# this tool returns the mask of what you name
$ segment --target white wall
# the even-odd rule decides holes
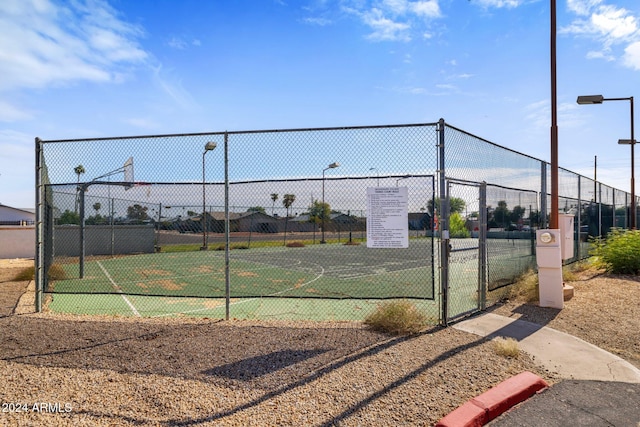
[[[35,258],[35,227],[4,226],[6,227],[0,227],[0,259],[27,258]]]

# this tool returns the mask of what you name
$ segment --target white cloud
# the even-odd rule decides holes
[[[610,52],[603,50],[599,51],[591,51],[587,52],[586,57],[589,59],[602,59],[608,61],[615,61],[615,57],[610,54]]]
[[[478,4],[482,7],[487,8],[514,8],[524,4],[525,0],[471,0]]]
[[[166,70],[160,65],[153,68],[153,78],[156,85],[160,88],[162,92],[169,96],[175,104],[184,109],[188,109],[193,108],[196,104],[190,93],[184,89],[180,80],[172,76],[171,70]]]
[[[394,21],[384,16],[383,12],[379,9],[374,8],[363,15],[364,22],[373,29],[373,33],[369,34],[367,38],[378,41],[382,40],[397,41],[410,41],[412,37],[406,32],[410,28],[409,24]]]
[[[13,122],[30,119],[32,116],[32,114],[19,108],[4,101],[0,101],[0,122]]]
[[[121,65],[144,62],[149,55],[138,46],[136,39],[142,35],[142,30],[119,19],[115,11],[103,0],[74,1],[60,5],[48,0],[3,0],[0,4],[0,55],[0,90],[24,88],[36,88],[82,80],[101,82],[119,80],[123,74],[120,70]]]
[[[326,26],[332,24],[332,21],[328,19],[324,18],[314,17],[308,17],[310,18],[305,18],[304,17],[303,22],[308,24],[320,26]]]
[[[619,9],[609,6],[603,6],[599,11],[599,13],[592,13],[591,21],[596,31],[606,37],[613,40],[620,39],[624,39],[635,33],[637,33],[638,29],[637,21],[635,17],[629,15],[627,11],[623,9]]]
[[[437,0],[433,0],[427,1],[410,2],[410,8],[416,15],[431,18],[437,18],[441,16],[441,13],[438,2]]]
[[[418,1],[400,0],[381,0],[373,2],[372,7],[366,2],[351,1],[348,6],[343,6],[343,11],[358,16],[362,22],[373,30],[366,38],[376,41],[399,41],[406,42],[410,41],[416,36],[429,40],[433,35],[423,27],[434,19],[441,18],[442,16],[438,0],[422,0]]]
[[[172,48],[182,50],[186,49],[190,46],[200,46],[201,44],[200,40],[195,39],[188,41],[181,37],[177,37],[173,36],[167,43],[168,46]]]
[[[35,179],[34,172],[34,137],[21,132],[9,130],[0,130],[0,173],[0,187],[3,191],[0,195],[4,200],[0,200],[1,203],[10,203],[17,207],[34,207],[34,185]]]
[[[588,16],[594,8],[602,3],[602,0],[567,0],[567,8],[571,11],[579,15]]]
[[[592,49],[586,54],[587,58],[593,59],[616,60],[620,58],[625,66],[636,69],[638,64],[635,45],[640,42],[640,20],[627,9],[613,5],[605,4],[603,0],[567,0],[568,9],[578,15],[579,17],[558,32],[590,38],[600,45],[600,48]]]
[[[626,66],[635,70],[640,70],[640,41],[635,41],[637,42],[632,43],[625,48],[625,52],[624,54],[623,61]]]

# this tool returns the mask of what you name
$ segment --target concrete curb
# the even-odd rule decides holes
[[[530,372],[525,371],[500,383],[486,392],[470,400],[444,417],[437,423],[435,427],[462,427],[483,426],[509,409],[548,387],[547,383],[540,377]]]

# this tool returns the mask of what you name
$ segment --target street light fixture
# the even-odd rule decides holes
[[[208,250],[207,233],[207,221],[205,213],[206,213],[206,196],[205,173],[205,156],[208,151],[214,150],[217,146],[216,142],[208,141],[205,146],[202,158],[202,187],[203,191],[202,204],[202,216],[203,238],[203,242],[201,250]]]
[[[577,103],[581,105],[596,104],[601,104],[605,101],[630,101],[630,129],[631,139],[622,139],[617,142],[620,144],[627,144],[631,146],[631,178],[630,182],[631,200],[631,208],[630,229],[636,229],[636,211],[635,188],[635,159],[634,148],[636,141],[634,135],[634,100],[633,96],[629,97],[611,98],[606,98],[602,95],[589,95],[585,96],[578,96]]]
[[[326,243],[325,236],[325,171],[329,169],[333,169],[340,166],[338,162],[334,162],[330,164],[329,163],[328,167],[324,168],[322,172],[322,229],[322,237],[320,243],[325,244]]]

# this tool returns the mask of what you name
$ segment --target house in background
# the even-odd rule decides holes
[[[15,208],[0,204],[0,259],[21,258],[33,258],[35,255],[35,210]]]
[[[35,222],[35,209],[23,209],[15,208],[1,204],[0,205],[0,225],[34,226]]]

